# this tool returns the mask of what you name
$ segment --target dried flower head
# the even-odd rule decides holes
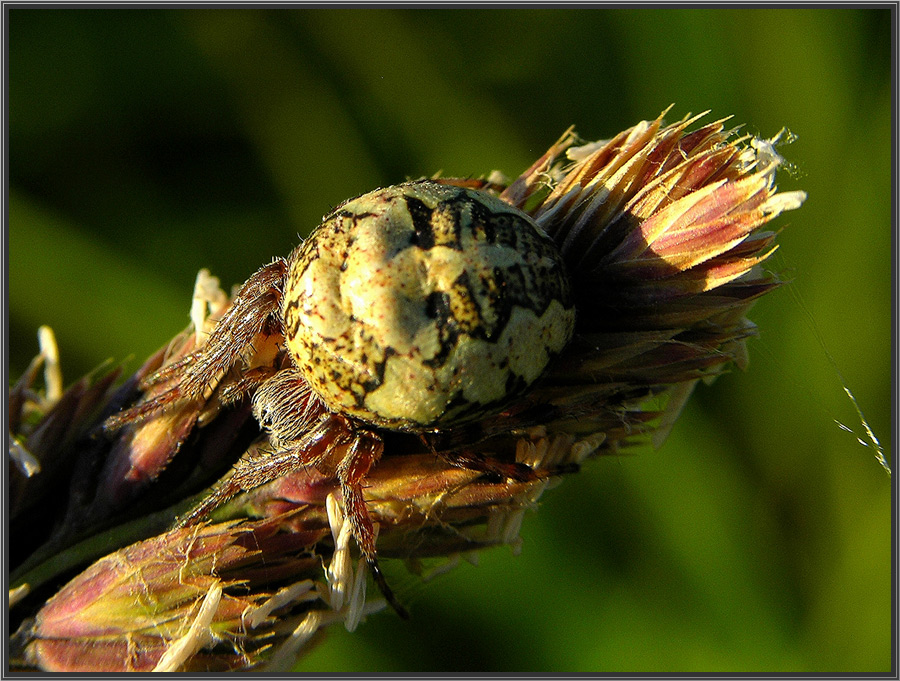
[[[289,430],[274,428],[259,405],[268,379],[285,365],[286,334],[269,324],[246,350],[219,357],[194,386],[191,363],[208,361],[209,332],[252,314],[247,301],[283,276],[281,265],[264,268],[230,299],[206,271],[199,275],[192,307],[192,326],[149,360],[123,388],[111,393],[115,372],[88,378],[62,393],[58,380],[48,378],[46,395],[36,393],[37,363],[11,392],[11,449],[23,472],[13,489],[12,535],[20,628],[14,640],[19,666],[58,671],[191,670],[286,666],[327,625],[341,620],[349,630],[385,601],[366,598],[366,573],[377,568],[373,555],[401,558],[416,572],[427,557],[453,561],[498,543],[516,546],[523,516],[547,489],[592,456],[615,453],[641,442],[661,443],[696,384],[747,362],[745,341],[756,329],[745,316],[756,299],[780,283],[760,265],[775,250],[775,233],[763,229],[777,214],[801,206],[803,192],[777,193],[774,177],[782,162],[773,141],[739,136],[721,120],[689,130],[699,116],[665,126],[661,116],[604,141],[580,145],[571,130],[512,183],[495,174],[484,180],[436,180],[437,185],[481,192],[513,215],[524,214],[550,237],[564,264],[576,313],[571,339],[538,379],[501,408],[445,429],[434,427],[426,439],[401,430],[380,430],[381,458],[353,459],[355,444],[335,421],[319,421],[325,410],[301,383],[278,384],[279,397],[289,390],[296,413]],[[141,385],[145,407],[109,439],[98,436],[98,425],[131,401]],[[299,467],[277,452],[291,442],[297,458],[327,439],[328,447]],[[213,523],[168,529],[174,518],[193,508],[192,521],[211,512]],[[100,558],[45,602],[64,571]],[[547,300],[559,299],[559,329],[570,323],[562,283]],[[261,438],[252,404],[271,436]],[[360,464],[357,476],[342,471],[349,460]],[[127,547],[104,557],[109,541]],[[26,518],[23,512],[36,507],[47,517]],[[447,191],[481,205],[476,194]],[[191,497],[224,472],[211,491]]]

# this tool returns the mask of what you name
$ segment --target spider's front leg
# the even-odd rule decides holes
[[[269,335],[282,332],[280,310],[282,302],[287,262],[279,258],[259,270],[244,283],[234,298],[231,306],[217,323],[203,347],[184,358],[161,369],[143,382],[142,387],[147,388],[170,381],[175,384],[153,397],[110,417],[103,426],[110,432],[132,423],[137,423],[173,405],[189,400],[201,400],[231,367],[241,360],[260,334]]]
[[[372,573],[374,581],[392,608],[404,619],[409,619],[409,614],[396,598],[379,567],[375,543],[376,535],[363,495],[363,482],[371,468],[381,456],[384,444],[378,436],[367,431],[358,432],[345,416],[333,414],[324,415],[318,425],[288,449],[273,454],[241,459],[210,495],[186,515],[179,519],[175,527],[183,527],[196,523],[240,492],[250,490],[305,467],[315,467],[322,463],[336,447],[350,443],[349,449],[338,465],[336,473],[341,487],[345,514],[351,525],[352,533]]]
[[[404,619],[409,619],[409,614],[396,598],[381,571],[378,563],[375,543],[376,533],[363,496],[363,482],[374,464],[380,459],[384,446],[382,439],[376,434],[367,430],[358,430],[348,451],[338,466],[337,475],[341,487],[344,504],[344,512],[350,522],[353,535],[372,573],[374,581],[392,608]]]
[[[282,443],[278,450],[264,454],[241,458],[229,472],[199,504],[176,522],[175,527],[185,527],[200,521],[239,493],[252,490],[290,473],[306,468],[318,466],[337,445],[347,444],[349,437],[344,424],[345,418],[332,414],[322,416],[319,423],[298,440],[290,443]]]
[[[345,514],[351,525],[352,533],[373,575],[375,582],[391,606],[403,617],[409,617],[406,611],[397,601],[380,570],[376,555],[374,527],[368,512],[363,494],[363,483],[371,468],[381,456],[383,445],[381,438],[370,431],[361,429],[346,416],[327,412],[296,368],[291,366],[276,374],[260,386],[253,398],[253,414],[268,433],[272,453],[240,459],[229,473],[201,503],[178,521],[178,526],[183,527],[197,522],[239,493],[251,490],[295,471],[312,467],[334,475],[340,483]],[[331,456],[341,447],[346,447],[346,452],[335,466]]]

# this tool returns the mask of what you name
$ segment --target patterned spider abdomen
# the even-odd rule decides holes
[[[342,204],[292,253],[282,311],[287,345],[300,372],[329,408],[381,427],[413,431],[447,427],[501,408],[540,376],[550,359],[565,347],[573,334],[575,311],[564,265],[555,245],[528,216],[488,193],[427,181],[417,181],[377,190]]]

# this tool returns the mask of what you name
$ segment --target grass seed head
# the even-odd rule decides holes
[[[371,520],[378,526],[378,555],[404,559],[413,571],[439,570],[492,545],[507,544],[518,550],[520,523],[545,490],[593,456],[622,452],[641,442],[660,444],[697,383],[747,362],[746,339],[756,331],[745,315],[757,299],[780,284],[762,265],[776,248],[771,219],[803,203],[803,192],[778,193],[774,177],[783,163],[774,140],[758,140],[725,128],[725,119],[698,126],[699,116],[666,125],[660,115],[604,141],[581,143],[570,129],[524,173],[508,183],[496,172],[482,188],[530,216],[555,242],[565,262],[577,311],[573,338],[538,381],[513,403],[473,425],[435,434],[429,446],[410,433],[385,433],[383,457],[365,478],[365,500]],[[27,546],[15,555],[16,612],[23,623],[15,639],[19,666],[58,671],[199,670],[285,667],[327,626],[340,620],[351,631],[366,614],[384,606],[382,599],[365,600],[366,561],[357,560],[339,486],[325,460],[240,493],[213,513],[214,524],[163,531],[163,526],[188,507],[188,497],[237,460],[231,475],[266,458],[272,443],[251,440],[256,428],[248,401],[231,406],[251,372],[283,363],[283,338],[256,345],[238,359],[245,372],[222,373],[199,397],[121,429],[110,440],[85,438],[138,387],[149,396],[165,391],[167,377],[191,358],[230,303],[213,277],[200,273],[191,306],[193,326],[158,353],[117,394],[110,391],[114,373],[82,380],[62,393],[52,375],[43,394],[35,389],[40,361],[53,365],[47,349],[11,391],[11,435],[19,463],[33,474],[13,481],[13,543]],[[41,596],[56,575],[49,566],[56,555],[69,565],[93,563],[42,605]],[[468,465],[454,466],[434,452],[469,452]],[[128,546],[106,556],[89,541],[92,537]],[[38,507],[47,518],[28,528],[24,511]],[[76,471],[67,494],[59,472]],[[531,476],[497,474],[527,469]],[[26,528],[41,539],[28,544]],[[129,523],[111,531],[112,519]],[[472,463],[495,462],[481,471]]]

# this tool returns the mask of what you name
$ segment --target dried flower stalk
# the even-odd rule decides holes
[[[200,272],[191,309],[192,326],[155,355],[119,390],[112,389],[118,370],[95,373],[62,392],[52,339],[43,331],[42,352],[10,394],[10,453],[17,465],[12,479],[13,615],[22,623],[12,645],[17,666],[51,671],[211,670],[286,667],[329,624],[340,620],[352,631],[366,614],[384,606],[382,599],[365,600],[366,562],[356,560],[336,481],[312,469],[296,472],[239,495],[214,513],[212,524],[166,531],[176,516],[189,508],[195,495],[234,464],[267,454],[246,404],[227,405],[240,377],[224,374],[201,401],[186,402],[108,439],[97,436],[98,423],[132,399],[142,378],[191,354],[231,303],[214,278]],[[464,444],[477,453],[529,466],[542,475],[536,482],[514,482],[451,466],[405,437],[388,438],[384,456],[367,480],[366,499],[370,514],[379,527],[378,554],[403,559],[415,570],[426,557],[442,557],[450,567],[458,557],[499,543],[516,546],[522,517],[547,488],[592,456],[614,453],[648,439],[660,444],[698,381],[711,379],[732,365],[747,365],[746,339],[756,331],[745,315],[756,299],[780,283],[760,265],[776,249],[774,233],[763,229],[779,213],[801,206],[803,192],[778,193],[773,180],[782,160],[770,141],[739,137],[719,120],[689,131],[699,116],[665,126],[661,116],[607,140],[578,146],[571,130],[511,184],[496,175],[479,185],[529,213],[559,244],[573,281],[578,313],[575,339],[538,384],[512,410],[479,424],[478,438]],[[269,346],[256,348],[245,369],[278,363],[281,349],[275,338]],[[63,567],[81,567],[94,562],[48,600]],[[44,394],[34,388],[42,362],[47,366]],[[104,556],[107,541],[126,547]]]

